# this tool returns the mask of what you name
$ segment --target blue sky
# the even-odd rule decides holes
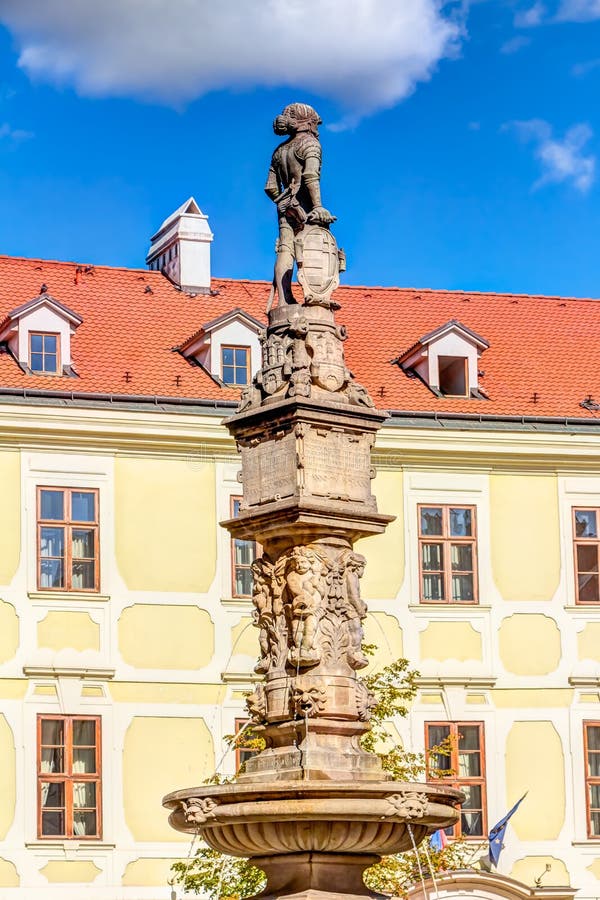
[[[201,0],[105,0],[102,5],[73,0],[0,0],[0,253],[129,266],[143,265],[150,235],[173,209],[193,193],[214,229],[213,270],[217,276],[271,278],[275,224],[274,209],[261,191],[275,140],[270,122],[286,103],[300,98],[315,105],[324,119],[324,203],[339,217],[334,230],[348,257],[347,283],[600,296],[600,179],[596,158],[600,152],[600,0],[552,0],[547,3],[487,0],[466,4],[415,0],[378,0],[225,0],[220,6]],[[317,37],[310,38],[310,13],[319,17]]]

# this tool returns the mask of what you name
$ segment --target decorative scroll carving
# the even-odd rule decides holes
[[[181,800],[181,805],[183,809],[186,823],[199,826],[204,824],[210,819],[216,819],[215,810],[218,804],[211,798],[197,798],[193,797],[188,800]]]
[[[327,697],[327,691],[324,685],[316,682],[312,679],[302,676],[294,680],[294,685],[292,699],[294,710],[297,715],[304,717],[314,717],[325,708]]]
[[[257,724],[262,724],[266,721],[267,707],[265,691],[262,684],[257,684],[253,692],[246,697],[246,707],[253,722]]]
[[[421,818],[426,815],[428,808],[428,797],[426,793],[411,791],[394,794],[387,797],[386,801],[390,808],[388,815],[402,816],[411,819]]]
[[[373,693],[367,687],[363,680],[358,679],[356,682],[356,703],[359,720],[365,722],[370,720],[372,710],[376,704],[376,699]]]

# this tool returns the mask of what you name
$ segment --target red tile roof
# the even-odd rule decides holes
[[[588,395],[600,403],[600,301],[585,299],[392,288],[342,286],[335,295],[342,308],[336,315],[338,322],[346,325],[350,336],[345,346],[348,366],[371,393],[378,407],[396,410],[491,415],[600,418],[599,413],[580,407]],[[72,359],[78,378],[26,375],[9,355],[0,353],[0,388],[230,400],[237,398],[237,391],[220,387],[202,368],[190,364],[175,350],[204,324],[237,307],[262,321],[271,283],[215,278],[212,283],[213,294],[192,296],[176,290],[162,274],[150,271],[0,256],[0,321],[12,310],[38,295],[43,283],[51,295],[84,319],[72,338]],[[418,379],[409,377],[392,361],[424,335],[454,318],[490,342],[480,359],[480,384],[490,400],[437,398]]]

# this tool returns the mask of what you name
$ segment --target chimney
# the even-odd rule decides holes
[[[204,215],[192,196],[164,221],[158,231],[151,239],[151,245],[146,258],[146,263],[150,269],[163,272],[180,290],[196,293],[208,293],[210,289],[210,245],[213,239],[213,235],[209,228],[208,217]]]

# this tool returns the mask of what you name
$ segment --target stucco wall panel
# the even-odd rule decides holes
[[[243,616],[235,626],[231,628],[231,649],[232,655],[245,655],[254,658],[258,657],[259,653],[259,645],[258,640],[259,634],[258,630],[253,626],[251,617]]]
[[[4,663],[12,659],[17,652],[19,644],[19,620],[14,606],[0,599],[0,663]]]
[[[130,665],[139,668],[172,669],[199,669],[208,664],[214,652],[214,626],[207,611],[194,606],[176,606],[141,604],[135,604],[123,610],[118,623],[118,637],[119,649],[124,661]]]
[[[499,630],[499,652],[502,663],[507,671],[519,675],[544,675],[555,671],[561,660],[561,638],[560,631],[555,620],[542,614],[516,614],[503,620]]]
[[[589,659],[600,663],[600,623],[596,622],[589,622],[577,636],[578,650],[578,655],[580,660]]]
[[[482,661],[482,643],[481,634],[476,631],[469,622],[431,622],[420,635],[421,658],[426,659],[432,659],[442,661],[453,659],[460,661],[473,660]]]
[[[129,863],[123,873],[122,882],[123,886],[134,886],[138,887],[147,886],[158,886],[162,887],[167,884],[169,879],[173,877],[171,867],[176,860],[172,859],[140,858]]]
[[[92,883],[102,870],[96,866],[92,860],[50,860],[40,871],[50,883]]]
[[[403,635],[402,630],[396,617],[390,614],[370,611],[363,623],[364,633],[364,639],[367,644],[373,644],[377,647],[374,654],[370,659],[369,671],[378,670],[403,656]]]
[[[550,865],[551,869],[546,877],[547,885],[557,885],[566,886],[570,885],[570,878],[568,870],[564,862],[552,856],[527,856],[516,861],[510,873],[511,877],[533,887],[537,878],[545,872],[545,866]]]
[[[123,754],[123,790],[125,821],[136,841],[161,841],[172,842],[181,841],[181,836],[168,825],[167,811],[162,809],[162,797],[170,791],[198,784],[213,773],[215,763],[212,737],[204,720],[196,718],[160,717],[134,717],[125,735]]]
[[[0,859],[0,887],[18,887],[20,883],[19,875],[16,867],[14,863],[5,859]]]
[[[134,459],[117,457],[115,461],[115,530],[117,563],[121,574],[128,587],[133,590],[206,592],[214,578],[216,563],[216,536],[217,532],[214,465],[196,461],[176,460]]]
[[[15,812],[16,794],[16,766],[15,745],[13,733],[4,715],[0,714],[0,799],[0,841],[5,838],[12,824]]]
[[[557,478],[553,476],[498,474],[490,476],[491,557],[494,580],[504,599],[512,601],[531,601],[550,600],[557,590],[560,576],[559,514]]]
[[[57,651],[67,648],[71,648],[77,651],[93,650],[91,651],[100,651],[100,626],[94,622],[89,614],[84,612],[50,611],[37,626],[38,642],[39,648],[49,648]]]
[[[524,793],[529,792],[511,822],[518,839],[524,841],[557,840],[564,823],[565,813],[565,778],[563,746],[559,735],[551,721],[521,721],[513,723],[507,738],[505,755],[507,795],[506,806],[508,810]]]
[[[355,548],[367,558],[367,565],[361,583],[361,593],[366,600],[373,599],[393,600],[397,595],[403,583],[405,569],[404,548],[403,491],[403,472],[379,471],[373,485],[373,491],[377,499],[379,512],[396,515],[397,519],[388,525],[384,534],[358,542]]]
[[[20,512],[21,508],[20,481],[20,452],[9,451],[0,453],[0,495],[2,499],[2,514],[0,518],[0,546],[2,550],[0,557],[0,585],[8,585],[12,580],[19,566],[20,554]]]

